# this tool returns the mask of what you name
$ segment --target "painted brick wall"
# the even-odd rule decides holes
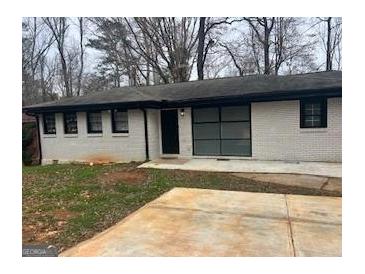
[[[160,129],[159,125],[160,117],[160,110],[158,109],[148,109],[147,112],[148,130],[149,150],[149,156],[151,160],[156,159],[160,157]]]
[[[180,116],[180,108],[178,111],[179,136],[180,153],[179,157],[183,158],[187,158],[192,157],[192,131],[191,108],[184,108],[184,116]]]
[[[43,163],[50,163],[54,160],[59,160],[59,162],[80,161],[112,161],[116,162],[145,161],[145,142],[143,112],[140,110],[128,110],[129,134],[122,133],[114,134],[111,130],[111,126],[110,111],[102,111],[103,134],[87,134],[86,113],[82,112],[77,113],[78,119],[78,135],[68,135],[64,134],[63,123],[63,113],[56,113],[56,128],[57,134],[54,136],[48,136],[43,134],[42,121],[40,124],[42,149]],[[153,124],[151,123],[150,127],[151,137],[153,134]],[[153,150],[153,146],[149,148]],[[152,145],[155,142],[151,141]]]
[[[316,129],[300,129],[300,101],[288,101],[266,102],[252,103],[251,107],[252,121],[252,150],[254,159],[267,160],[289,160],[312,161],[327,161],[340,162],[342,159],[342,148],[341,144],[342,136],[342,102],[341,98],[328,98],[328,127]]]
[[[341,98],[330,98],[328,102],[328,127],[324,129],[300,129],[299,122],[299,101],[285,101],[252,103],[251,109],[252,121],[252,158],[262,160],[289,160],[312,161],[341,161],[342,109],[342,103]],[[79,133],[75,135],[65,135],[63,127],[63,113],[56,113],[56,125],[57,135],[49,136],[43,134],[42,122],[40,123],[43,163],[51,163],[54,159],[60,162],[79,161],[112,161],[116,162],[145,161],[145,142],[143,112],[139,110],[128,110],[129,134],[112,134],[111,129],[110,111],[102,111],[103,129],[103,134],[87,134],[86,112],[78,112],[78,127]],[[161,156],[160,119],[160,110],[147,109],[148,125],[149,151],[151,160]],[[192,143],[191,108],[185,108],[185,116],[178,115],[180,151],[180,158],[192,158]]]

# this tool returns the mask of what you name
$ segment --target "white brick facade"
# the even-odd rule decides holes
[[[151,160],[156,159],[160,157],[160,126],[159,128],[160,120],[160,110],[158,109],[150,109],[148,110],[147,111],[148,131],[149,151],[149,156]]]
[[[191,108],[184,108],[184,116],[178,115],[179,133],[180,157],[183,158],[188,158],[192,157],[192,152],[193,154],[192,147],[192,121]]]
[[[252,157],[241,157],[246,159],[271,160],[327,161],[341,162],[342,108],[341,98],[329,98],[328,103],[328,123],[327,128],[317,129],[300,129],[300,103],[296,100],[290,101],[260,102],[251,104],[252,148]],[[144,161],[146,156],[145,147],[144,116],[142,111],[138,109],[128,110],[129,134],[122,133],[114,134],[111,129],[110,111],[102,111],[103,134],[87,134],[86,112],[77,112],[78,124],[78,135],[64,135],[63,113],[56,113],[56,135],[52,136],[43,134],[42,116],[40,126],[43,163],[50,163],[54,160],[61,162],[79,161],[106,162],[117,162]],[[180,158],[194,158],[192,150],[192,121],[191,108],[184,108],[184,116],[180,116],[180,109],[178,109],[179,139]],[[147,109],[149,153],[150,159],[160,158],[162,152],[161,143],[160,110],[156,109]]]
[[[315,161],[342,162],[342,98],[329,98],[327,102],[328,115],[327,116],[327,128],[307,129],[300,128],[300,100],[251,103],[252,149],[252,157],[219,157],[222,158],[235,158],[265,160],[282,160]],[[191,108],[185,108],[185,116],[179,118],[180,150],[181,157],[192,157]],[[210,156],[192,156],[198,158],[215,158]]]
[[[342,102],[341,98],[329,98],[327,102],[328,106],[328,119],[327,128],[317,128],[306,129],[300,128],[300,101],[286,101],[251,103],[252,143],[252,158],[262,160],[288,160],[311,161],[322,161],[341,162],[342,148],[341,144],[342,136]]]
[[[86,112],[77,112],[78,128],[78,135],[72,135],[64,134],[63,113],[56,113],[56,135],[44,135],[41,121],[40,126],[43,163],[50,163],[54,160],[61,162],[79,161],[96,162],[106,162],[110,161],[115,162],[145,161],[145,141],[143,112],[140,110],[128,110],[129,133],[112,133],[111,124],[110,111],[102,111],[102,121],[103,133],[99,134],[87,134]]]

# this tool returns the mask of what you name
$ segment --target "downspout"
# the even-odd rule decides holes
[[[144,124],[145,140],[145,149],[146,161],[149,161],[149,149],[148,134],[148,130],[147,117],[147,113],[145,108],[142,109],[143,113],[144,119]]]
[[[41,166],[42,162],[42,150],[40,136],[39,118],[39,115],[35,115],[36,119],[37,133],[38,148],[39,150],[39,163]]]

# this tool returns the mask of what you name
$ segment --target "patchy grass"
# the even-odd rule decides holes
[[[44,243],[56,245],[61,251],[72,246],[81,241],[91,237],[97,233],[109,227],[140,207],[174,187],[187,187],[242,191],[315,195],[340,196],[340,193],[265,183],[257,183],[251,179],[241,178],[224,173],[203,172],[171,170],[137,169],[137,162],[128,164],[98,165],[92,166],[77,164],[23,167],[23,243]]]

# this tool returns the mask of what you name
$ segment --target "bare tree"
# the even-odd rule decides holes
[[[25,104],[36,103],[56,98],[56,93],[65,96],[79,96],[95,90],[105,90],[126,84],[134,86],[189,81],[196,70],[198,79],[213,78],[232,75],[263,74],[287,74],[314,71],[324,68],[328,70],[341,69],[342,53],[342,18],[331,17],[313,18],[273,17],[219,17],[177,18],[173,17],[155,18],[79,18],[23,18],[23,46],[22,50],[23,100]],[[92,48],[99,51],[98,59],[88,62],[95,54],[86,54]],[[318,54],[318,47],[323,47],[324,56],[322,64]],[[90,63],[97,64],[89,69]]]
[[[205,64],[204,65],[204,77],[208,79],[213,79],[221,77],[221,75],[227,75],[229,69],[232,62],[230,58],[228,58],[223,49],[220,46],[213,49],[211,49],[210,54],[207,55]]]
[[[25,18],[23,21],[23,33],[22,62],[23,88],[23,101],[25,104],[48,100],[41,91],[46,89],[41,81],[39,76],[42,64],[43,64],[47,54],[54,41],[52,36],[46,30],[45,26],[42,21],[35,17],[31,18]]]
[[[185,17],[181,18],[167,17],[161,18],[136,18],[132,19],[124,18],[127,24],[130,32],[134,40],[128,45],[131,49],[146,60],[154,69],[164,83],[175,82],[181,82],[188,81],[190,77],[195,58],[197,37],[196,32],[196,28],[197,18],[189,18]],[[143,43],[143,36],[147,38],[155,54],[149,54],[145,43]]]
[[[324,18],[317,18],[320,22],[324,23],[325,27],[324,28],[324,32],[320,31],[319,36],[323,43],[326,55],[326,70],[333,70],[333,61],[336,55],[338,69],[342,68],[341,67],[341,51],[342,29],[342,19],[334,17],[326,17]]]
[[[63,17],[57,18],[45,18],[43,19],[45,23],[51,31],[56,42],[58,52],[60,60],[62,72],[63,82],[63,86],[65,90],[65,94],[67,97],[72,96],[72,85],[68,69],[67,62],[67,58],[65,48],[65,39],[67,31],[69,27],[67,20],[67,18]]]
[[[233,23],[242,21],[242,19],[236,19],[227,17],[223,18],[201,17],[199,19],[198,41],[197,54],[197,66],[198,80],[204,80],[204,66],[207,56],[208,52],[213,45],[218,43],[213,38],[209,37],[207,44],[206,39],[209,33],[220,26],[225,25],[232,25]]]
[[[313,66],[314,59],[313,48],[315,44],[311,39],[307,36],[303,32],[299,31],[299,26],[303,23],[301,18],[287,17],[277,17],[275,21],[273,32],[274,48],[273,57],[272,56],[274,71],[275,75],[278,75],[280,70],[286,64],[291,65],[295,62],[301,62],[301,65],[304,70],[311,70]]]
[[[204,55],[204,51],[205,38],[206,34],[205,25],[206,17],[200,17],[199,21],[198,40],[198,45],[197,52],[198,50],[197,66],[198,78],[199,80],[203,80],[204,78],[204,71],[203,73],[205,59],[206,55]],[[207,47],[209,47],[210,41],[209,41],[207,45]],[[206,53],[207,51],[207,50],[205,51]]]
[[[77,79],[77,96],[80,96],[82,83],[82,79],[84,68],[84,55],[85,51],[84,46],[84,22],[82,17],[79,17],[78,19],[79,31],[80,41],[79,39],[80,54],[79,58],[80,60],[80,64],[79,71]]]
[[[241,66],[240,62],[239,62],[237,54],[235,54],[231,48],[225,44],[221,45],[226,49],[232,60],[234,64],[234,65],[238,71],[240,77],[244,75],[244,70],[243,66]]]
[[[257,37],[263,48],[264,56],[264,74],[270,74],[271,72],[270,55],[269,57],[271,44],[270,36],[274,26],[275,21],[274,17],[270,18],[264,17],[245,17],[244,19],[248,22],[250,26],[255,33]]]
[[[310,36],[306,35],[299,27],[304,24],[303,19],[290,17],[277,17],[268,19],[260,18],[250,19],[252,18],[245,19],[245,21],[249,20],[248,27],[241,26],[241,38],[236,38],[232,41],[225,41],[219,44],[224,48],[231,59],[234,66],[240,75],[256,73],[272,74],[302,72],[314,70],[314,43]],[[272,28],[270,23],[270,30],[264,30],[267,28],[262,25],[268,24],[269,21],[274,22]],[[253,20],[260,20],[261,24]],[[269,32],[269,36],[264,34]]]
[[[221,43],[221,46],[225,49],[233,63],[234,66],[239,76],[242,76],[255,73],[257,69],[260,69],[258,65],[256,63],[255,57],[253,54],[254,52],[249,50],[249,48],[242,48],[242,43],[240,42],[231,42],[229,43]]]

